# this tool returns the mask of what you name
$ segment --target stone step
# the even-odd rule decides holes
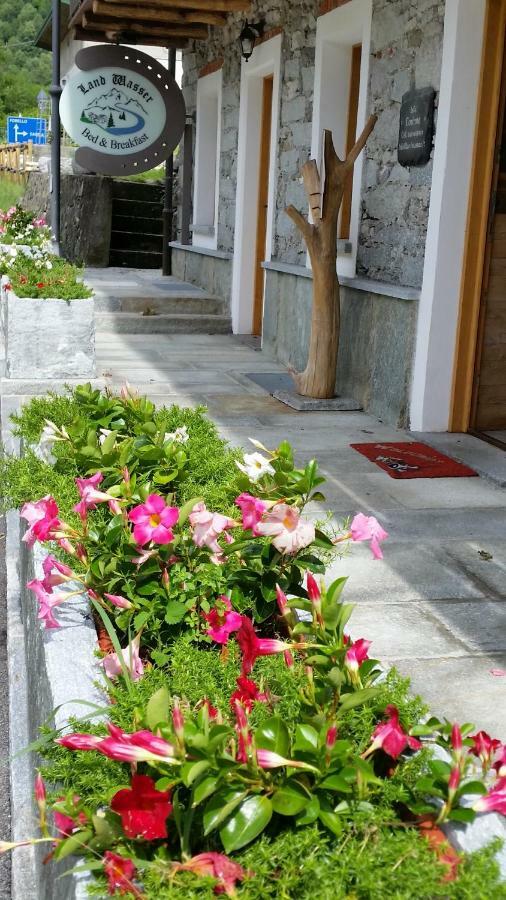
[[[95,326],[97,332],[109,332],[123,334],[230,334],[232,330],[230,317],[224,315],[174,314],[152,315],[144,316],[137,313],[120,312],[116,313],[104,312],[95,312]]]
[[[136,269],[160,269],[162,265],[162,252],[152,252],[133,250],[128,250],[110,249],[109,266],[115,266]]]
[[[111,240],[110,249],[121,251],[139,251],[155,253],[162,253],[163,247],[163,236],[160,234],[146,232],[142,233],[132,233],[124,231],[117,231],[113,229],[111,236]]]
[[[159,234],[163,234],[163,223],[162,218],[144,218],[140,216],[120,215],[113,211],[112,226],[112,231],[117,232],[117,231],[141,234],[144,233]]]
[[[148,201],[130,200],[121,198],[113,200],[113,216],[122,215],[133,217],[150,218],[160,220],[162,215],[162,202],[156,202]]]
[[[198,290],[179,291],[172,296],[168,294],[164,296],[147,296],[146,293],[137,295],[133,292],[128,294],[123,290],[118,290],[117,294],[110,290],[104,291],[94,288],[95,311],[99,313],[134,313],[143,314],[147,309],[159,315],[174,314],[223,315],[227,313],[226,303],[220,298],[212,296]]]
[[[114,179],[112,188],[113,200],[119,199],[134,200],[144,202],[162,203],[163,199],[164,189],[163,185],[150,184],[126,180],[118,180]]]

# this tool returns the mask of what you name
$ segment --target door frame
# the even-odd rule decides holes
[[[271,142],[274,75],[268,75],[263,77],[262,94],[262,109],[260,135],[260,151],[259,174],[257,209],[257,229],[256,240],[254,293],[252,325],[252,334],[262,337],[263,313],[265,286],[265,276],[261,266],[265,258],[267,242],[267,231]]]
[[[494,179],[498,124],[501,108],[503,65],[505,61],[504,49],[506,33],[506,0],[487,0],[474,152],[466,230],[467,237],[463,268],[453,381],[452,402],[449,431],[466,432],[472,428],[475,409],[475,375],[481,352],[480,329],[484,280],[486,269],[492,192]]]
[[[233,333],[251,334],[253,326],[258,198],[260,163],[260,141],[262,109],[263,81],[265,77],[273,76],[273,85],[266,246],[266,262],[271,260],[276,202],[276,180],[278,161],[278,141],[280,98],[282,34],[278,34],[256,47],[249,62],[242,60],[240,97],[235,230],[231,309]]]

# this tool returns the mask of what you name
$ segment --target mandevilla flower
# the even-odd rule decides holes
[[[306,582],[308,595],[311,602],[315,604],[319,604],[321,599],[321,591],[319,585],[314,577],[311,572],[308,572]]]
[[[274,475],[275,471],[268,459],[260,453],[256,452],[251,454],[244,454],[243,463],[236,462],[237,467],[249,478],[249,480],[255,483],[261,479],[264,475]]]
[[[256,754],[257,762],[260,768],[265,769],[269,769],[280,768],[286,766],[303,769],[310,771],[316,771],[314,767],[301,761],[287,759],[280,755],[272,751],[263,749],[257,749]]]
[[[496,739],[492,739],[485,731],[480,731],[469,737],[474,742],[469,752],[480,759],[484,767],[489,768],[491,764],[496,751],[500,749],[502,745],[500,741]]]
[[[120,815],[123,828],[127,837],[136,839],[141,838],[151,841],[168,837],[166,821],[172,810],[169,791],[156,791],[154,780],[144,775],[133,775],[130,788],[120,790],[113,797],[111,801],[111,809]]]
[[[187,427],[183,425],[175,429],[175,431],[171,433],[165,433],[164,440],[166,442],[170,441],[172,442],[184,444],[188,442],[190,436]]]
[[[389,717],[387,722],[378,725],[374,731],[372,737],[372,744],[363,756],[368,756],[376,750],[381,748],[390,756],[395,759],[409,746],[413,750],[421,749],[422,745],[420,741],[404,732],[399,722],[399,714],[397,708],[392,705],[386,706],[386,712]]]
[[[286,650],[290,650],[292,645],[282,641],[274,639],[264,639],[258,638],[251,621],[247,616],[241,616],[241,626],[235,636],[242,652],[242,675],[248,675],[252,670],[258,656],[272,655],[278,653],[282,653]]]
[[[173,762],[175,755],[175,749],[173,745],[164,739],[157,736],[148,730],[143,730],[129,734],[110,723],[108,725],[109,737],[101,739],[98,745],[93,748],[97,750],[106,756],[117,761],[136,763],[143,762],[156,762],[169,759]]]
[[[143,504],[139,505],[130,511],[129,518],[134,524],[134,539],[139,548],[152,541],[157,544],[164,545],[171,543],[174,539],[172,528],[177,522],[179,518],[179,510],[174,507],[168,507],[162,495],[151,494]]]
[[[280,613],[283,617],[287,617],[291,615],[291,611],[287,601],[287,597],[278,584],[276,584],[276,599],[278,607]]]
[[[27,588],[35,593],[39,606],[37,618],[42,620],[46,629],[53,629],[61,627],[59,623],[55,618],[53,612],[55,608],[65,602],[67,598],[66,594],[55,595],[46,591],[43,582],[37,579],[34,579],[26,584]]]
[[[85,751],[96,750],[103,739],[99,736],[91,735],[83,733],[75,733],[56,739],[55,742],[69,750],[78,751]]]
[[[474,810],[478,812],[490,812],[494,811],[506,816],[506,777],[500,777],[495,783],[490,791],[484,796],[480,798],[474,806]]]
[[[297,509],[289,506],[285,503],[278,503],[265,513],[261,521],[256,527],[257,534],[273,538],[272,542],[274,547],[282,553],[293,554],[310,545],[315,540],[315,528],[312,523],[302,520]]]
[[[105,657],[101,662],[108,677],[114,679],[123,673],[125,667],[133,681],[138,681],[144,675],[144,666],[139,654],[140,642],[140,636],[136,636],[127,647],[121,650],[123,661],[123,666],[117,653],[112,653]]]
[[[131,859],[121,856],[111,851],[105,851],[103,863],[105,873],[108,883],[108,892],[110,895],[131,893],[132,889],[132,881],[135,877],[137,869]]]
[[[374,516],[368,517],[361,513],[355,516],[351,524],[351,537],[354,542],[370,541],[370,547],[374,557],[377,559],[383,559],[383,554],[380,547],[380,542],[388,538],[388,534],[381,526]]]
[[[20,516],[28,522],[29,527],[22,539],[30,548],[34,545],[36,541],[44,542],[49,539],[52,539],[52,535],[61,527],[61,523],[58,517],[59,510],[55,500],[52,496],[48,495],[38,501],[25,503],[20,512]]]
[[[213,513],[208,510],[204,502],[199,502],[194,507],[189,517],[189,521],[193,532],[192,538],[196,546],[200,548],[205,546],[212,550],[215,555],[215,561],[220,563],[223,559],[223,551],[218,542],[218,537],[228,529],[235,527],[237,523],[233,520],[227,517],[217,513]]]
[[[267,504],[263,501],[247,493],[243,493],[236,498],[235,503],[241,510],[242,514],[242,525],[244,530],[252,530],[255,536],[257,532],[257,526],[267,508]]]
[[[75,577],[71,568],[58,560],[53,555],[48,555],[44,560],[42,566],[45,578],[42,581],[43,587],[48,593],[52,593],[52,588],[67,582],[70,578]],[[56,575],[54,572],[56,569]]]
[[[358,671],[363,662],[369,659],[368,652],[372,642],[364,639],[357,639],[347,650],[345,656],[345,665],[348,670],[355,673]]]
[[[104,593],[104,595],[115,607],[123,609],[131,609],[133,605],[128,599],[123,597],[120,595],[115,595],[107,593]]]
[[[500,778],[506,778],[506,745],[501,745],[500,750],[500,754],[498,758],[494,764],[494,768]]]
[[[237,688],[230,698],[230,703],[233,709],[235,709],[236,702],[239,702],[247,712],[251,712],[254,702],[268,702],[268,698],[266,694],[261,692],[255,682],[249,679],[246,676],[242,675],[237,678]]]
[[[172,867],[174,872],[186,871],[202,877],[211,877],[217,879],[215,893],[220,894],[224,893],[232,898],[236,894],[235,887],[236,882],[241,881],[252,874],[245,871],[239,864],[234,862],[225,855],[215,852],[206,852],[198,855],[184,863],[173,862]]]
[[[36,802],[42,816],[44,814],[46,807],[46,791],[44,781],[39,771],[37,773],[35,780],[35,785],[34,790],[35,798]]]
[[[233,610],[230,599],[225,596],[220,596],[218,600],[217,606],[204,616],[210,626],[206,633],[217,643],[221,645],[226,645],[232,632],[239,630],[241,626],[241,615]]]

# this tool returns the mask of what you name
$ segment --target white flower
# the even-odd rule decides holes
[[[244,454],[244,464],[236,462],[237,467],[245,474],[246,474],[251,481],[256,482],[262,477],[267,474],[274,475],[275,471],[268,459],[259,453],[254,453],[252,454]]]
[[[50,260],[47,260],[46,263],[46,267],[49,271],[50,270],[54,267],[53,266]]]
[[[187,426],[182,426],[177,428],[174,432],[170,433],[165,433],[164,442],[169,441],[184,444],[189,440],[189,435],[188,431]]]
[[[112,433],[112,430],[107,429],[103,428],[100,428],[100,432],[99,441],[100,445],[103,445],[108,436]]]

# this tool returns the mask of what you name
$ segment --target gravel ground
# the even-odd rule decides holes
[[[5,559],[5,520],[1,516],[0,521],[0,664],[0,684],[4,686],[0,696],[0,840],[9,840],[10,834],[10,812],[9,769],[9,732],[8,709],[8,680],[6,646],[6,582]],[[10,882],[10,854],[0,855],[0,900],[7,900],[11,897]]]

